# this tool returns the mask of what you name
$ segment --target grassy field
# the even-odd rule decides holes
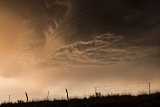
[[[143,94],[135,96],[129,95],[111,95],[95,97],[96,96],[90,96],[90,98],[86,98],[80,99],[76,98],[68,100],[70,101],[64,100],[60,100],[46,101],[48,100],[40,101],[34,101],[26,103],[22,102],[16,103],[2,103],[0,106],[1,107],[160,107],[160,94],[158,91],[157,93],[153,93],[149,95],[147,94]]]

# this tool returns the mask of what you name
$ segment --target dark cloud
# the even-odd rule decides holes
[[[0,3],[2,7],[11,13],[19,17],[18,18],[26,29],[20,36],[21,39],[17,42],[21,42],[20,49],[22,50],[20,52],[29,56],[28,58],[34,57],[30,62],[32,62],[33,66],[37,66],[42,65],[47,66],[63,66],[67,65],[72,66],[77,65],[81,66],[82,65],[109,65],[114,64],[121,61],[130,61],[152,56],[160,53],[160,46],[159,42],[160,38],[159,34],[160,20],[160,10],[158,5],[160,1],[154,0],[140,0],[138,1],[128,0],[73,0],[9,0],[1,0]],[[15,56],[23,55],[18,52]]]
[[[115,82],[131,83],[136,82],[150,82],[154,81],[159,82],[160,69],[159,65],[160,57],[160,12],[159,6],[160,2],[159,0],[0,0],[0,76],[3,76],[2,80],[0,84],[2,88],[2,92],[9,93],[13,91],[19,93],[19,92],[40,91],[49,86],[49,90],[80,87],[81,88],[86,86],[90,87],[109,85],[114,85]]]
[[[159,21],[160,13],[157,5],[159,1],[149,1],[151,0],[143,1],[145,0],[139,1],[123,0],[119,1],[115,0],[114,1],[104,0],[84,1],[80,1],[72,2],[72,10],[69,16],[64,20],[63,24],[59,26],[61,28],[57,30],[59,35],[63,35],[65,43],[69,45],[69,46],[61,48],[58,52],[60,55],[59,61],[67,62],[68,60],[74,63],[75,65],[75,61],[82,62],[85,64],[89,61],[92,65],[93,63],[100,64],[104,61],[108,62],[112,64],[119,61],[128,60],[132,60],[145,57],[149,57],[160,52],[159,50],[160,46],[159,41],[160,40],[159,35]],[[104,39],[101,43],[103,46],[103,48],[99,48],[96,44],[89,44],[88,41],[91,43],[94,42],[94,38],[97,36],[102,39],[104,38],[100,35],[108,33],[112,33],[114,38],[119,38],[119,34],[124,39],[117,42],[106,46],[107,39]],[[88,48],[88,44],[90,49],[86,52],[82,51],[79,53],[75,51],[79,51],[79,47],[83,47],[83,49]],[[56,64],[55,57],[54,52],[53,51],[53,56],[49,55],[49,59],[51,58]],[[56,52],[57,56],[57,50]]]
[[[66,18],[65,23],[66,26],[61,26],[65,29],[62,30],[66,29],[66,32],[63,31],[68,38],[69,40],[65,41],[68,42],[73,42],[79,38],[81,39],[85,39],[85,40],[91,36],[96,35],[107,33],[116,33],[124,35],[125,33],[125,36],[134,39],[144,35],[136,35],[138,34],[146,31],[146,29],[154,29],[154,27],[156,27],[159,22],[159,13],[159,9],[157,9],[157,5],[156,2],[149,2],[145,1],[141,2],[136,2],[124,0],[119,1],[115,0],[114,1],[104,0],[85,1],[81,0],[83,1],[77,1],[75,4],[73,1],[73,9],[70,13],[72,14]],[[69,31],[71,33],[66,33]]]

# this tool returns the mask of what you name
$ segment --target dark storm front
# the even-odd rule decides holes
[[[58,106],[78,106],[121,106],[121,104],[125,106],[157,106],[159,103],[159,95],[160,77],[159,79],[160,71],[160,35],[160,13],[159,0],[0,0],[0,90],[0,101],[5,101],[12,105],[17,106],[37,104],[42,106],[46,104]],[[37,101],[29,102],[33,99],[41,99],[42,101]],[[81,89],[88,87],[89,87],[88,91],[81,90]],[[60,101],[51,101],[54,99],[63,99]],[[80,99],[74,98],[74,97],[79,95]],[[129,92],[129,95],[125,95],[124,92]],[[73,89],[80,89],[79,91],[71,90]],[[3,104],[0,106],[8,106],[7,104]],[[130,83],[132,86],[127,87]],[[18,99],[20,102],[16,103]],[[105,86],[105,88],[99,88]],[[26,101],[29,103],[24,103]]]

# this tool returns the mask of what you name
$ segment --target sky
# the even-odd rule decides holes
[[[47,90],[62,90],[66,88],[72,88],[70,89],[78,88],[113,85],[120,84],[126,84],[156,82],[160,85],[160,81],[159,77],[160,73],[160,15],[159,0],[0,0],[0,95],[17,94],[22,94],[25,92],[43,92]]]

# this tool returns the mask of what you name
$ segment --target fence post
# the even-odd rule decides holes
[[[25,91],[26,98],[26,102],[28,102],[28,96],[26,92]]]
[[[149,83],[149,96],[150,94],[150,81]]]
[[[49,99],[49,92],[48,90],[47,99],[48,101]]]
[[[68,101],[69,101],[68,90],[66,88],[66,92]]]
[[[10,94],[9,96],[9,104],[10,102]]]

